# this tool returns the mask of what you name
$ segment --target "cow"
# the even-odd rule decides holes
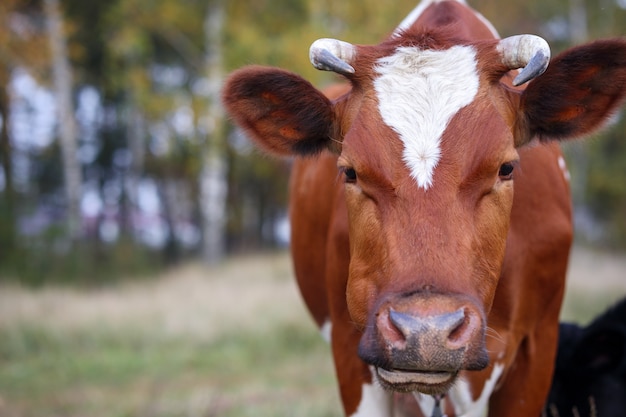
[[[552,384],[543,416],[548,417],[622,417],[626,412],[626,297],[596,318],[589,325],[582,327],[573,323],[561,323],[559,330],[559,338],[556,363]]]
[[[527,417],[540,415],[550,387],[557,344],[559,315],[572,236],[571,208],[567,170],[558,142],[587,135],[603,127],[622,103],[626,89],[626,41],[617,39],[599,41],[571,49],[551,60],[548,42],[534,35],[518,35],[501,39],[491,24],[462,0],[425,0],[378,45],[355,45],[335,39],[317,39],[308,52],[314,67],[339,74],[347,82],[326,95],[301,77],[286,70],[252,65],[232,72],[222,89],[223,102],[232,119],[260,148],[273,155],[294,158],[290,184],[291,250],[295,274],[303,299],[320,329],[329,336],[344,414],[350,416],[446,415]]]

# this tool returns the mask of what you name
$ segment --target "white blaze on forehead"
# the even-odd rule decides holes
[[[398,47],[393,55],[379,59],[376,69],[379,76],[374,83],[379,102],[379,110],[384,122],[398,134],[404,145],[403,158],[418,186],[427,189],[433,184],[434,171],[441,157],[440,145],[442,136],[449,122],[458,111],[472,102],[478,92],[479,80],[475,50],[470,46],[455,46],[447,50],[421,50],[415,47]]]

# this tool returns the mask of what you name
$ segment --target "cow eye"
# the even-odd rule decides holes
[[[346,183],[355,183],[357,179],[357,175],[355,170],[353,168],[345,167],[346,168],[342,168],[343,176],[344,174],[344,179]]]
[[[514,163],[508,162],[510,163],[506,163],[502,164],[499,170],[499,178],[503,181],[509,180],[513,179]]]

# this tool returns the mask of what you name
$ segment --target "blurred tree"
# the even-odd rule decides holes
[[[271,160],[255,152],[240,132],[225,123],[218,96],[221,80],[229,70],[251,63],[280,66],[302,75],[321,87],[342,79],[336,75],[315,70],[308,61],[308,47],[316,38],[333,37],[360,44],[375,43],[388,34],[418,4],[418,0],[339,2],[328,0],[90,0],[0,0],[0,85],[8,86],[19,71],[31,74],[41,86],[55,85],[49,74],[54,58],[61,68],[64,54],[75,81],[71,95],[66,91],[65,100],[84,112],[83,98],[91,94],[95,113],[88,127],[78,115],[66,112],[79,121],[76,132],[77,149],[83,168],[83,190],[99,202],[98,219],[89,221],[88,245],[82,246],[100,265],[116,263],[111,257],[123,253],[120,263],[139,256],[149,234],[167,230],[158,240],[165,262],[175,261],[189,252],[217,260],[225,251],[248,250],[276,243],[275,230],[285,211],[289,162]],[[61,140],[37,152],[13,149],[10,88],[0,88],[0,154],[2,198],[0,205],[0,248],[13,247],[26,242],[38,251],[54,251],[55,245],[40,244],[59,237],[60,232],[53,228],[29,240],[18,233],[15,226],[37,207],[55,205],[64,191],[62,169],[73,169],[62,158]],[[626,0],[529,0],[503,4],[497,0],[469,0],[470,4],[491,20],[503,36],[526,32],[536,33],[548,39],[555,53],[581,39],[621,35],[626,23]],[[618,145],[626,129],[619,114],[614,129],[584,147],[567,148],[577,205],[588,208],[614,235],[614,241],[626,242],[626,228],[623,217],[624,207],[621,185],[626,183],[626,152]],[[45,30],[44,5],[59,5],[68,52],[49,54],[50,39]],[[145,227],[145,190],[154,188],[157,221]],[[15,174],[28,165],[31,174],[25,177],[31,187],[29,193],[18,187],[23,177]],[[8,251],[0,250],[0,263]],[[75,211],[78,193],[72,197]]]
[[[8,91],[6,87],[9,83],[9,72],[4,65],[0,69],[0,165],[2,166],[3,180],[3,198],[0,205],[0,247],[6,248],[0,256],[0,264],[15,246],[16,237],[15,232],[15,193],[13,181],[12,146],[9,134],[9,110],[10,103]]]
[[[63,25],[63,20],[58,0],[44,0],[44,7],[46,18],[51,52],[54,89],[56,93],[59,132],[63,159],[64,185],[67,202],[67,224],[69,237],[74,244],[79,240],[82,234],[81,226],[82,222],[80,207],[80,202],[82,195],[82,168],[78,159],[76,123],[74,116],[73,91],[73,84]]]
[[[225,154],[224,125],[224,115],[220,99],[220,87],[223,77],[223,48],[224,0],[212,0],[207,10],[204,24],[205,40],[205,57],[208,87],[208,101],[206,121],[206,129],[207,137],[202,158],[202,167],[200,175],[200,204],[203,217],[203,258],[210,263],[214,263],[223,257],[225,248],[225,237],[227,189],[227,170]]]
[[[356,3],[322,0],[292,1],[288,11],[282,2],[272,3],[264,1],[253,3],[243,0],[234,0],[227,5],[227,34],[226,67],[232,69],[250,63],[260,63],[288,68],[321,86],[338,79],[331,75],[313,70],[307,60],[308,47],[316,38],[330,36],[356,43],[375,43],[390,32],[416,5],[419,1],[403,0],[389,4],[371,0],[364,0]],[[536,33],[548,39],[555,55],[566,47],[592,39],[609,36],[622,36],[626,21],[626,0],[534,0],[507,3],[506,8],[499,0],[473,0],[468,2],[491,21],[502,36],[524,33]],[[600,222],[615,225],[604,228],[615,236],[617,230],[625,230],[626,226],[618,226],[625,210],[616,202],[620,201],[618,184],[626,183],[626,176],[614,169],[604,168],[626,165],[626,156],[621,152],[607,152],[607,147],[615,151],[611,134],[590,142],[564,145],[573,177],[572,186],[577,213],[591,212]],[[610,130],[618,137],[622,137],[625,132],[621,122]],[[599,207],[614,208],[610,213],[619,213],[608,219]],[[622,233],[620,238],[612,237],[613,241],[620,241],[626,246],[626,233]],[[591,229],[600,230],[601,224],[594,224]],[[601,142],[606,146],[594,146]]]
[[[613,119],[606,131],[595,138],[573,148],[575,155],[583,149],[586,156],[585,165],[575,167],[577,176],[583,174],[586,181],[581,188],[580,204],[591,213],[593,230],[584,236],[596,243],[600,243],[622,248],[626,247],[626,128],[625,111],[622,109]],[[589,33],[589,38],[593,39],[610,36],[623,36],[626,25],[626,2],[622,0],[599,0],[598,2],[586,1]]]
[[[0,163],[3,179],[2,200],[0,200],[0,248],[0,265],[12,257],[17,244],[17,195],[14,182],[13,145],[10,133],[10,121],[11,101],[9,91],[9,87],[13,71],[20,66],[30,68],[35,75],[42,76],[48,58],[46,38],[41,27],[38,22],[40,18],[40,6],[37,1],[15,0],[3,0],[0,4]]]

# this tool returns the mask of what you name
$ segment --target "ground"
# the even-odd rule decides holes
[[[231,259],[210,270],[198,264],[188,264],[153,278],[96,289],[46,288],[34,290],[13,285],[0,286],[0,417],[201,416],[304,416],[311,417],[340,415],[340,406],[335,386],[328,344],[323,342],[303,306],[293,280],[288,254],[282,253]],[[626,294],[626,257],[577,248],[573,252],[563,318],[583,323]]]

